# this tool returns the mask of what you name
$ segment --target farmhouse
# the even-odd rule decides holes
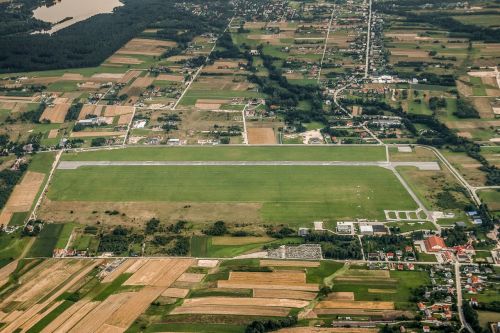
[[[426,239],[425,239],[424,243],[427,251],[430,252],[437,252],[445,248],[446,248],[445,242],[444,241],[441,237],[435,236],[431,236]]]

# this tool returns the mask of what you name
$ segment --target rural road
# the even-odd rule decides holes
[[[88,166],[377,166],[391,169],[397,166],[414,166],[422,170],[439,170],[439,165],[435,162],[387,162],[383,161],[379,162],[364,162],[342,161],[61,161],[56,169],[70,170]]]

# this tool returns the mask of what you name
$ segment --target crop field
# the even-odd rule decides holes
[[[196,203],[254,203],[259,205],[264,220],[278,222],[312,221],[316,219],[368,218],[377,219],[384,219],[383,209],[415,209],[416,205],[391,171],[377,167],[351,167],[337,166],[333,167],[311,166],[107,166],[105,167],[82,167],[72,170],[57,170],[49,190],[48,198],[54,202],[63,201],[86,202],[90,201],[111,202],[173,202]]]

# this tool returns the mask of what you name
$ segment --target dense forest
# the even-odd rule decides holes
[[[201,0],[192,0],[180,4],[174,0],[123,0],[125,6],[117,8],[113,14],[101,14],[61,30],[51,35],[29,33],[47,25],[42,22],[30,18],[32,7],[42,1],[24,0],[25,5],[11,14],[7,9],[7,3],[0,5],[1,20],[0,39],[0,72],[14,72],[97,66],[120,47],[147,28],[152,27],[159,29],[158,37],[173,39],[182,42],[188,41],[195,35],[203,32],[218,31],[222,30],[227,24],[232,8],[226,0],[211,1],[207,3]],[[193,14],[189,7],[201,3],[208,8],[200,15]],[[16,26],[20,21],[24,22],[22,26]],[[182,25],[178,19],[182,17]]]

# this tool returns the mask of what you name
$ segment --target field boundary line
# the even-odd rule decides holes
[[[318,77],[317,82],[319,83],[320,81],[322,68],[326,52],[328,44],[329,36],[334,15],[336,7],[335,3],[332,10],[332,12],[328,26],[327,34],[325,40],[323,54],[321,59],[319,68],[318,73]]]

